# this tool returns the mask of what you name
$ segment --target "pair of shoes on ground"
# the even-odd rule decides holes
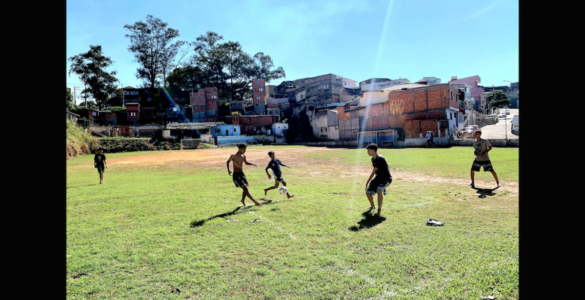
[[[445,223],[440,222],[434,219],[429,219],[426,221],[426,225],[429,226],[444,226]]]

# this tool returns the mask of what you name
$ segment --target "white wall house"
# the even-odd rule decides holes
[[[272,131],[273,135],[278,136],[284,136],[284,131],[287,130],[288,130],[289,126],[287,123],[273,123],[272,126]]]

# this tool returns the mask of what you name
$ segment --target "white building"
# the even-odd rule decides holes
[[[360,87],[361,91],[373,91],[380,90],[393,86],[406,84],[411,82],[407,79],[401,79],[393,80],[386,78],[370,78],[370,79],[360,82]]]
[[[272,126],[272,131],[273,135],[278,136],[284,136],[285,132],[283,131],[288,130],[289,126],[287,123],[273,123]]]

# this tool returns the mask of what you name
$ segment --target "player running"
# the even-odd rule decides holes
[[[268,176],[268,179],[271,179],[271,175],[267,172],[270,167],[272,169],[275,180],[275,185],[271,187],[264,189],[265,195],[267,195],[267,191],[269,190],[276,189],[278,188],[280,181],[286,188],[286,183],[282,177],[282,174],[280,168],[281,165],[290,168],[290,167],[282,163],[279,159],[275,157],[275,152],[271,151],[267,153],[271,159],[267,166],[265,170]],[[294,195],[290,195],[287,190],[286,196],[287,194],[287,199],[294,197]]]
[[[229,163],[233,161],[234,172],[233,173],[233,181],[236,187],[242,187],[243,191],[241,203],[246,207],[245,200],[246,195],[258,206],[262,205],[253,198],[249,192],[248,187],[248,183],[245,176],[243,172],[243,164],[257,166],[256,164],[250,163],[246,160],[246,156],[244,154],[247,148],[246,144],[241,143],[237,145],[238,147],[238,151],[236,154],[232,154],[227,161],[227,166],[228,174],[231,175]]]

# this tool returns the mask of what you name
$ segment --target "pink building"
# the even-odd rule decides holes
[[[471,86],[470,93],[471,95],[475,100],[477,104],[475,105],[480,105],[484,102],[484,98],[483,94],[484,94],[483,88],[478,86],[478,82],[479,84],[481,82],[481,78],[477,75],[473,76],[472,76],[459,79],[455,76],[454,75],[454,79],[448,82],[449,84],[454,83],[463,83],[467,84]],[[481,107],[476,107],[477,110]]]

